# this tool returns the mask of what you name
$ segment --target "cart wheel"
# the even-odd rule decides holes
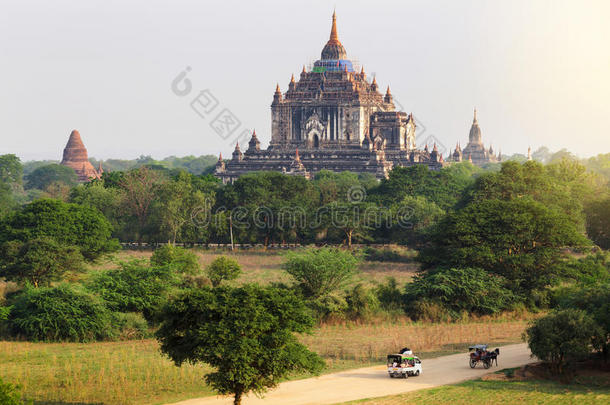
[[[415,373],[415,376],[419,376],[420,375],[420,371],[418,369]]]
[[[390,373],[389,372],[389,377],[392,378],[394,378],[394,374]]]
[[[404,378],[407,379],[408,377],[408,373],[404,373]]]
[[[470,359],[470,363],[469,363],[471,368],[475,368],[476,366],[477,361],[473,359]]]
[[[489,361],[484,361],[484,367],[485,369],[489,369],[491,365]]]

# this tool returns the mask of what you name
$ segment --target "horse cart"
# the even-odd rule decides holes
[[[487,350],[488,345],[478,344],[469,347],[469,364],[471,368],[475,368],[478,363],[482,363],[485,369],[489,369],[494,362],[497,367],[498,363],[499,347],[492,351]]]

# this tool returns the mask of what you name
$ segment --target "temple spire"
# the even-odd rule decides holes
[[[337,31],[336,20],[336,15],[335,11],[333,11],[332,20],[332,24],[330,36],[329,41],[335,41],[339,42]]]
[[[477,110],[478,109],[474,108],[474,114],[473,123],[477,123]]]

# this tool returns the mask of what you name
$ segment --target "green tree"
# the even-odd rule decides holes
[[[0,245],[7,241],[16,240],[24,242],[43,236],[51,237],[61,244],[78,247],[85,260],[94,260],[107,253],[116,251],[120,246],[116,240],[111,238],[111,226],[104,216],[97,210],[89,207],[72,204],[50,199],[41,199],[28,204],[18,211],[12,213],[0,220]]]
[[[234,394],[234,404],[240,405],[243,395],[251,391],[260,394],[275,386],[291,372],[318,372],[323,366],[323,361],[299,342],[293,333],[305,333],[311,331],[313,321],[303,303],[290,290],[249,285],[239,288],[206,288],[189,291],[170,303],[163,312],[163,322],[157,334],[162,350],[179,366],[185,363],[206,363],[215,370],[204,378],[219,394]]]
[[[157,267],[170,266],[178,271],[178,272],[188,274],[197,274],[200,270],[199,261],[196,254],[184,248],[169,244],[155,250],[150,258],[150,262],[153,267]]]
[[[509,288],[519,294],[531,295],[531,291],[540,290],[559,281],[562,275],[558,273],[560,263],[566,255],[564,248],[578,248],[588,246],[589,242],[578,230],[574,222],[563,213],[527,198],[506,201],[493,199],[472,203],[457,212],[451,213],[438,223],[430,234],[429,244],[421,250],[418,259],[426,268],[441,267],[454,267],[458,268],[477,267],[491,273],[501,275],[509,281]]]
[[[360,261],[358,257],[353,253],[331,248],[323,248],[319,249],[307,249],[302,251],[292,252],[288,252],[286,261],[283,266],[286,271],[296,280],[306,297],[315,298],[319,298],[336,291],[346,284],[357,272],[357,268]]]
[[[104,304],[97,298],[67,284],[62,284],[56,287],[27,288],[14,299],[9,316],[9,324],[13,335],[35,341],[69,341],[86,342],[111,337],[114,331],[112,327],[112,316]]]
[[[59,164],[50,164],[38,168],[26,176],[26,189],[33,189],[46,190],[52,183],[61,183],[69,186],[73,186],[77,184],[77,175],[73,169]]]
[[[20,160],[16,155],[12,154],[7,154],[3,155],[0,155],[0,182],[5,183],[11,185],[22,185],[23,167]]]
[[[599,340],[603,333],[600,328],[584,311],[575,309],[567,309],[551,313],[534,321],[524,334],[532,354],[542,360],[550,363],[554,371],[558,374],[563,374],[565,365],[567,361],[583,358],[590,354],[595,347],[599,344]]]
[[[237,279],[242,272],[241,267],[235,259],[224,256],[219,256],[211,262],[209,266],[206,269],[207,275],[211,282],[213,287],[218,287],[224,280],[228,281]]]
[[[8,280],[22,283],[28,282],[36,287],[49,285],[51,281],[59,281],[67,271],[77,271],[81,269],[83,258],[78,247],[64,245],[49,237],[43,236],[25,242],[17,241],[5,242],[0,248],[2,255],[0,259],[0,275]]]
[[[587,235],[600,247],[607,250],[610,249],[610,196],[604,196],[606,197],[589,202],[585,207]]]
[[[158,197],[157,189],[163,181],[162,175],[157,171],[144,167],[140,167],[124,174],[120,181],[120,186],[123,191],[121,205],[121,210],[127,215],[134,218],[135,222],[131,224],[135,231],[135,238],[140,243],[142,242],[151,212],[153,203]]]

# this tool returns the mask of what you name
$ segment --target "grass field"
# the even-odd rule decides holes
[[[187,365],[179,368],[161,355],[155,340],[93,343],[85,344],[63,343],[0,342],[0,376],[6,381],[21,384],[27,397],[41,404],[76,403],[132,404],[151,404],[168,402],[211,394],[211,390],[203,382],[203,375],[210,370],[202,366]],[[526,321],[493,321],[489,320],[474,323],[426,325],[413,324],[406,321],[384,322],[377,325],[350,323],[322,326],[312,335],[303,336],[302,341],[325,358],[328,372],[377,364],[389,353],[408,344],[425,358],[463,350],[467,344],[476,341],[484,341],[492,344],[518,341]]]
[[[453,405],[486,404],[492,405],[501,404],[518,404],[522,405],[533,404],[559,404],[564,405],[569,404],[588,405],[610,403],[610,373],[605,373],[605,375],[592,377],[588,376],[577,377],[570,385],[564,385],[553,381],[543,380],[508,381],[480,380],[469,381],[455,385],[445,386],[375,399],[355,401],[345,404],[384,405],[407,403],[412,404],[449,404]]]
[[[243,272],[237,282],[238,284],[253,283],[268,284],[272,282],[280,282],[291,283],[291,277],[282,269],[283,257],[284,252],[272,251],[237,251],[233,252],[226,250],[194,250],[199,257],[200,265],[204,268],[220,255],[226,255],[234,258],[241,265]],[[410,281],[418,269],[417,263],[413,262],[398,263],[386,262],[369,262],[365,261],[360,264],[360,274],[353,279],[354,284],[361,282],[368,285],[383,281],[388,277],[394,277],[400,285]],[[87,270],[101,270],[115,268],[117,261],[123,261],[135,258],[144,259],[149,259],[153,251],[149,250],[122,250],[111,259],[92,266]]]

